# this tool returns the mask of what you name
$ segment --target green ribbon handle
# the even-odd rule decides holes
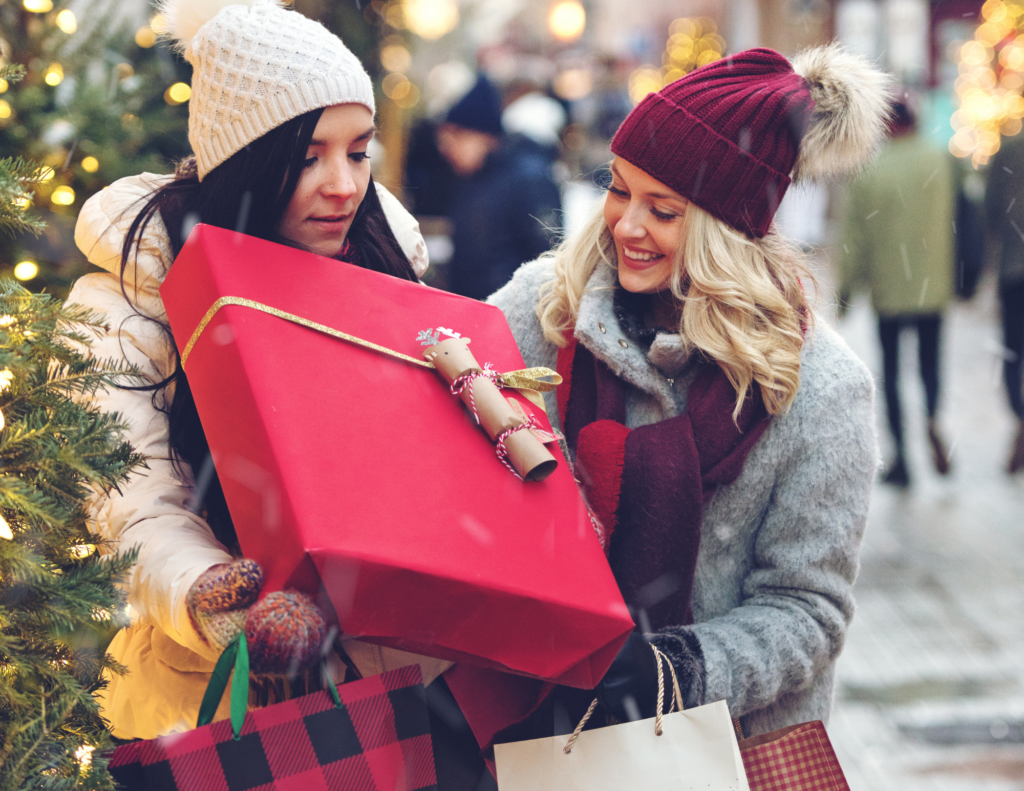
[[[235,741],[240,739],[248,702],[249,658],[244,629],[227,646],[217,662],[200,706],[196,727],[206,726],[212,722],[229,681],[233,669],[236,682],[241,679],[243,683],[232,683],[230,703],[230,717]]]
[[[249,687],[249,656],[245,634],[243,629],[227,646],[217,662],[200,706],[196,727],[206,726],[212,722],[234,671],[234,680],[231,684],[230,715],[234,740],[240,740],[248,703]],[[327,687],[336,708],[344,708],[335,684],[328,674],[325,661],[321,659],[321,671],[327,682]],[[242,683],[234,683],[241,678]]]

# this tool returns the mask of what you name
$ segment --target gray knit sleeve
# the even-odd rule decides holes
[[[706,663],[706,701],[727,700],[734,717],[758,711],[758,732],[795,720],[826,719],[831,705],[832,666],[841,649],[854,611],[853,588],[877,456],[873,408],[873,383],[867,371],[832,331],[824,330],[818,347],[803,364],[801,390],[789,414],[776,418],[762,442],[768,443],[760,454],[751,454],[738,485],[749,493],[770,486],[766,509],[748,543],[748,565],[739,587],[739,605],[690,627],[699,639]],[[705,524],[704,530],[723,530],[728,514]]]

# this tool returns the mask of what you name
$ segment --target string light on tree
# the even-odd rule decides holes
[[[136,44],[141,48],[145,49],[152,48],[156,43],[157,39],[157,35],[150,26],[143,26],[137,30],[134,39]]]
[[[57,86],[63,81],[64,75],[63,67],[58,63],[54,63],[49,66],[44,75],[44,80],[48,86]]]
[[[5,100],[0,100],[0,120],[5,120],[11,117],[13,111],[9,103]]]
[[[52,203],[63,206],[69,206],[73,204],[75,200],[75,195],[74,191],[70,186],[63,185],[56,188],[51,195],[50,199]]]
[[[0,538],[8,540],[13,540],[14,536],[12,531],[9,525],[2,515],[0,515]],[[2,413],[0,413],[0,429],[3,429],[3,420]]]
[[[21,281],[26,281],[34,279],[38,275],[39,269],[37,264],[30,260],[24,260],[17,264],[14,269],[14,277]]]
[[[23,5],[26,10],[33,13],[49,13],[53,8],[53,4],[52,0],[23,0]]]
[[[165,102],[170,105],[179,105],[189,101],[191,94],[191,88],[187,83],[179,82],[172,85],[165,91],[164,98]]]
[[[69,9],[64,9],[58,13],[55,21],[58,28],[66,34],[71,35],[77,31],[77,20],[74,12]]]
[[[949,144],[950,152],[962,158],[970,157],[975,168],[984,165],[1000,148],[1002,136],[1013,136],[1021,131],[1024,117],[1024,99],[1020,96],[1024,81],[1024,7],[999,0],[988,0],[982,7],[983,22],[979,25],[972,40],[962,45],[957,52],[959,76],[955,84],[959,107],[952,117],[950,123],[955,132]]]

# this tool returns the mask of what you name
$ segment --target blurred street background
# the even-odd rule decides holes
[[[949,173],[949,229],[953,290],[934,314],[942,316],[939,407],[931,425],[917,371],[916,337],[903,337],[900,376],[903,397],[905,481],[889,466],[898,453],[886,422],[876,308],[864,292],[846,289],[839,277],[846,228],[865,223],[881,210],[850,219],[845,186],[790,190],[777,222],[814,260],[820,308],[879,379],[878,428],[882,449],[857,589],[859,609],[842,658],[831,735],[853,791],[1024,790],[1024,477],[1007,471],[1021,423],[1007,404],[1002,366],[1016,359],[1000,328],[998,249],[991,213],[1010,215],[1013,199],[985,213],[985,194],[993,173],[1013,175],[1013,168],[992,160],[1019,135],[1024,115],[1024,7],[1000,0],[526,0],[294,0],[294,7],[337,32],[367,67],[378,90],[378,137],[371,155],[375,178],[402,198],[419,219],[431,251],[430,285],[476,294],[461,280],[459,258],[482,258],[472,239],[524,243],[515,266],[582,224],[600,198],[611,135],[636,102],[695,68],[751,46],[769,46],[787,55],[835,39],[894,72],[915,115],[917,139],[941,154]],[[186,154],[190,68],[159,39],[166,23],[146,0],[0,0],[0,60],[27,68],[22,83],[0,82],[0,157],[25,156],[47,167],[31,201],[18,208],[47,223],[39,236],[0,237],[0,276],[14,275],[32,290],[61,294],[89,267],[73,243],[74,222],[83,201],[116,179],[145,170],[167,173]],[[521,210],[517,228],[475,228],[480,216],[510,217]],[[491,205],[496,195],[539,197],[532,205]],[[929,427],[938,433],[949,472],[941,475]],[[899,193],[904,206],[931,183],[931,177]],[[841,319],[834,293],[851,301]],[[919,288],[922,305],[930,278]]]

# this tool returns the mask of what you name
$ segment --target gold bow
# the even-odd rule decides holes
[[[433,363],[410,356],[304,318],[255,301],[239,297],[225,296],[216,300],[198,324],[181,354],[183,368],[195,345],[220,308],[231,305],[248,307],[331,336],[424,368],[434,369]],[[501,374],[500,379],[505,386],[519,391],[539,408],[544,409],[543,400],[539,393],[554,390],[563,378],[553,370],[543,367],[535,367]],[[551,377],[552,382],[543,381],[543,377]]]

